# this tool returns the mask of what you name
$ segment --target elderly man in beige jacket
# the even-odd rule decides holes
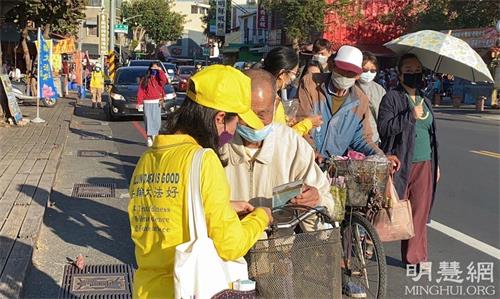
[[[334,207],[334,202],[330,190],[328,179],[315,162],[314,150],[305,139],[298,135],[290,128],[284,125],[272,123],[276,105],[275,100],[275,80],[271,74],[263,70],[249,70],[244,73],[252,79],[252,109],[261,119],[266,127],[257,131],[250,128],[240,119],[237,132],[231,143],[225,145],[221,150],[222,158],[228,162],[225,170],[231,186],[233,205],[236,211],[243,214],[252,210],[254,205],[262,205],[271,206],[272,194],[273,187],[298,180],[304,180],[305,187],[301,195],[292,200],[293,203],[314,207],[319,205],[326,206],[331,213]],[[315,221],[311,220],[302,227],[308,231],[318,229]]]

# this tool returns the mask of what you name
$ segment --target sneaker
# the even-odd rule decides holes
[[[353,298],[366,298],[367,296],[365,291],[364,288],[350,281],[346,283],[343,283],[342,289],[342,293],[347,296]]]
[[[152,137],[148,136],[147,139],[147,145],[148,147],[152,147],[153,143],[153,141]]]
[[[92,103],[92,108],[95,109],[96,107],[96,103]]]
[[[99,102],[98,101],[97,106],[99,109],[102,109],[102,104],[103,103]]]

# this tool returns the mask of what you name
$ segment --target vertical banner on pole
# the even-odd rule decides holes
[[[258,23],[258,28],[261,29],[268,29],[268,16],[267,12],[260,2],[258,5],[258,17],[257,15]]]
[[[38,69],[39,75],[38,80],[39,84],[38,93],[38,97],[40,98],[57,100],[58,94],[53,80],[51,64],[50,59],[50,48],[48,44],[42,36],[40,36],[40,43],[38,48],[39,58],[39,64]]]
[[[99,53],[103,58],[108,52],[108,22],[107,15],[105,14],[100,14],[99,17],[99,35],[100,39],[99,48]]]
[[[74,55],[73,61],[74,61],[75,65],[75,69],[76,81],[75,79],[76,84],[81,86],[83,83],[82,64],[82,56],[83,56],[81,51],[77,51]]]
[[[226,0],[216,0],[216,36],[225,36],[226,28]]]

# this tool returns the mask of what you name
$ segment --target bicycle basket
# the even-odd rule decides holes
[[[319,231],[303,233],[289,236],[258,241],[247,256],[249,267],[249,273],[250,279],[256,280],[257,298],[341,298],[341,292],[341,246],[339,229],[329,229]]]
[[[381,199],[384,199],[385,189],[390,173],[390,162],[386,161],[354,160],[330,160],[329,165],[328,172],[331,177],[337,177],[341,176],[345,177],[347,188],[347,193],[346,206],[367,206],[368,196],[373,192],[380,196]]]

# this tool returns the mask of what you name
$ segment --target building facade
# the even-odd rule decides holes
[[[168,49],[171,56],[178,57],[198,57],[202,56],[202,45],[207,43],[207,36],[204,34],[205,26],[202,21],[202,17],[208,14],[210,7],[208,0],[175,0],[172,7],[173,11],[177,12],[186,16],[186,22],[184,25],[184,29],[183,36],[175,43],[168,46]]]

